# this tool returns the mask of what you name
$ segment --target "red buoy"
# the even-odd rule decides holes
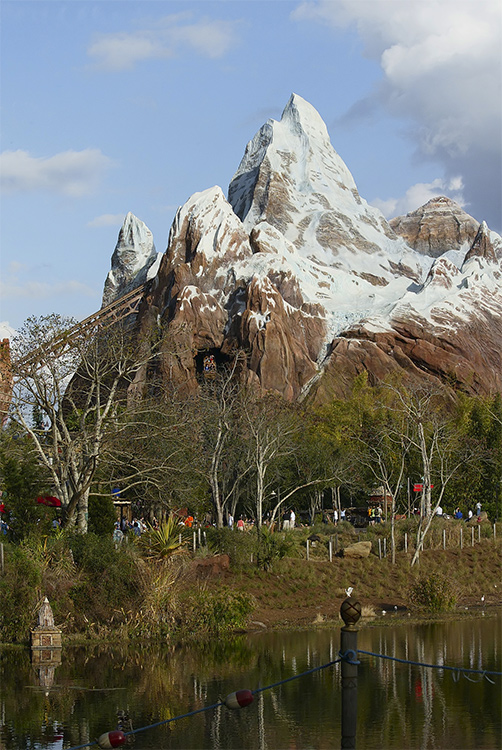
[[[105,749],[120,747],[122,745],[126,743],[126,737],[124,733],[120,730],[115,730],[103,734],[97,739],[97,743],[99,747]]]
[[[227,696],[224,701],[226,707],[232,709],[243,708],[249,705],[253,702],[254,698],[252,691],[247,689],[243,689],[232,693]]]

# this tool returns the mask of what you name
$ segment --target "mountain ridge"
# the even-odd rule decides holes
[[[165,350],[158,369],[188,389],[196,387],[200,361],[197,353],[208,351],[224,361],[240,349],[248,352],[244,378],[295,400],[310,389],[343,394],[351,377],[366,369],[372,383],[399,369],[409,376],[455,382],[470,393],[502,390],[502,301],[500,293],[502,239],[448,198],[439,196],[415,211],[389,222],[360,196],[349,170],[332,146],[323,119],[309,103],[293,93],[279,121],[268,120],[246,146],[245,153],[229,185],[228,199],[217,186],[193,195],[178,210],[170,230],[167,248],[152,273],[152,252],[147,254],[150,283],[139,312],[138,325],[141,330],[159,326],[171,336],[180,329],[185,355]]]

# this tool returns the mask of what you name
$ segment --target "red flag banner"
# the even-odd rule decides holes
[[[35,499],[37,503],[52,507],[61,507],[61,503],[60,499],[54,496],[42,496]]]

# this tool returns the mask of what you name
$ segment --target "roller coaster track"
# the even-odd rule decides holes
[[[70,327],[26,355],[17,359],[13,357],[13,363],[17,367],[24,367],[40,363],[47,354],[62,351],[71,344],[72,339],[93,330],[106,328],[117,323],[132,314],[136,314],[147,285],[146,282],[86,318]]]

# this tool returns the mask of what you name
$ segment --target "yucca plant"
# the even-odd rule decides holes
[[[143,556],[150,559],[167,560],[181,551],[183,546],[183,540],[180,541],[180,527],[176,518],[169,516],[167,520],[160,523],[160,525],[156,528],[151,527],[136,540]]]

